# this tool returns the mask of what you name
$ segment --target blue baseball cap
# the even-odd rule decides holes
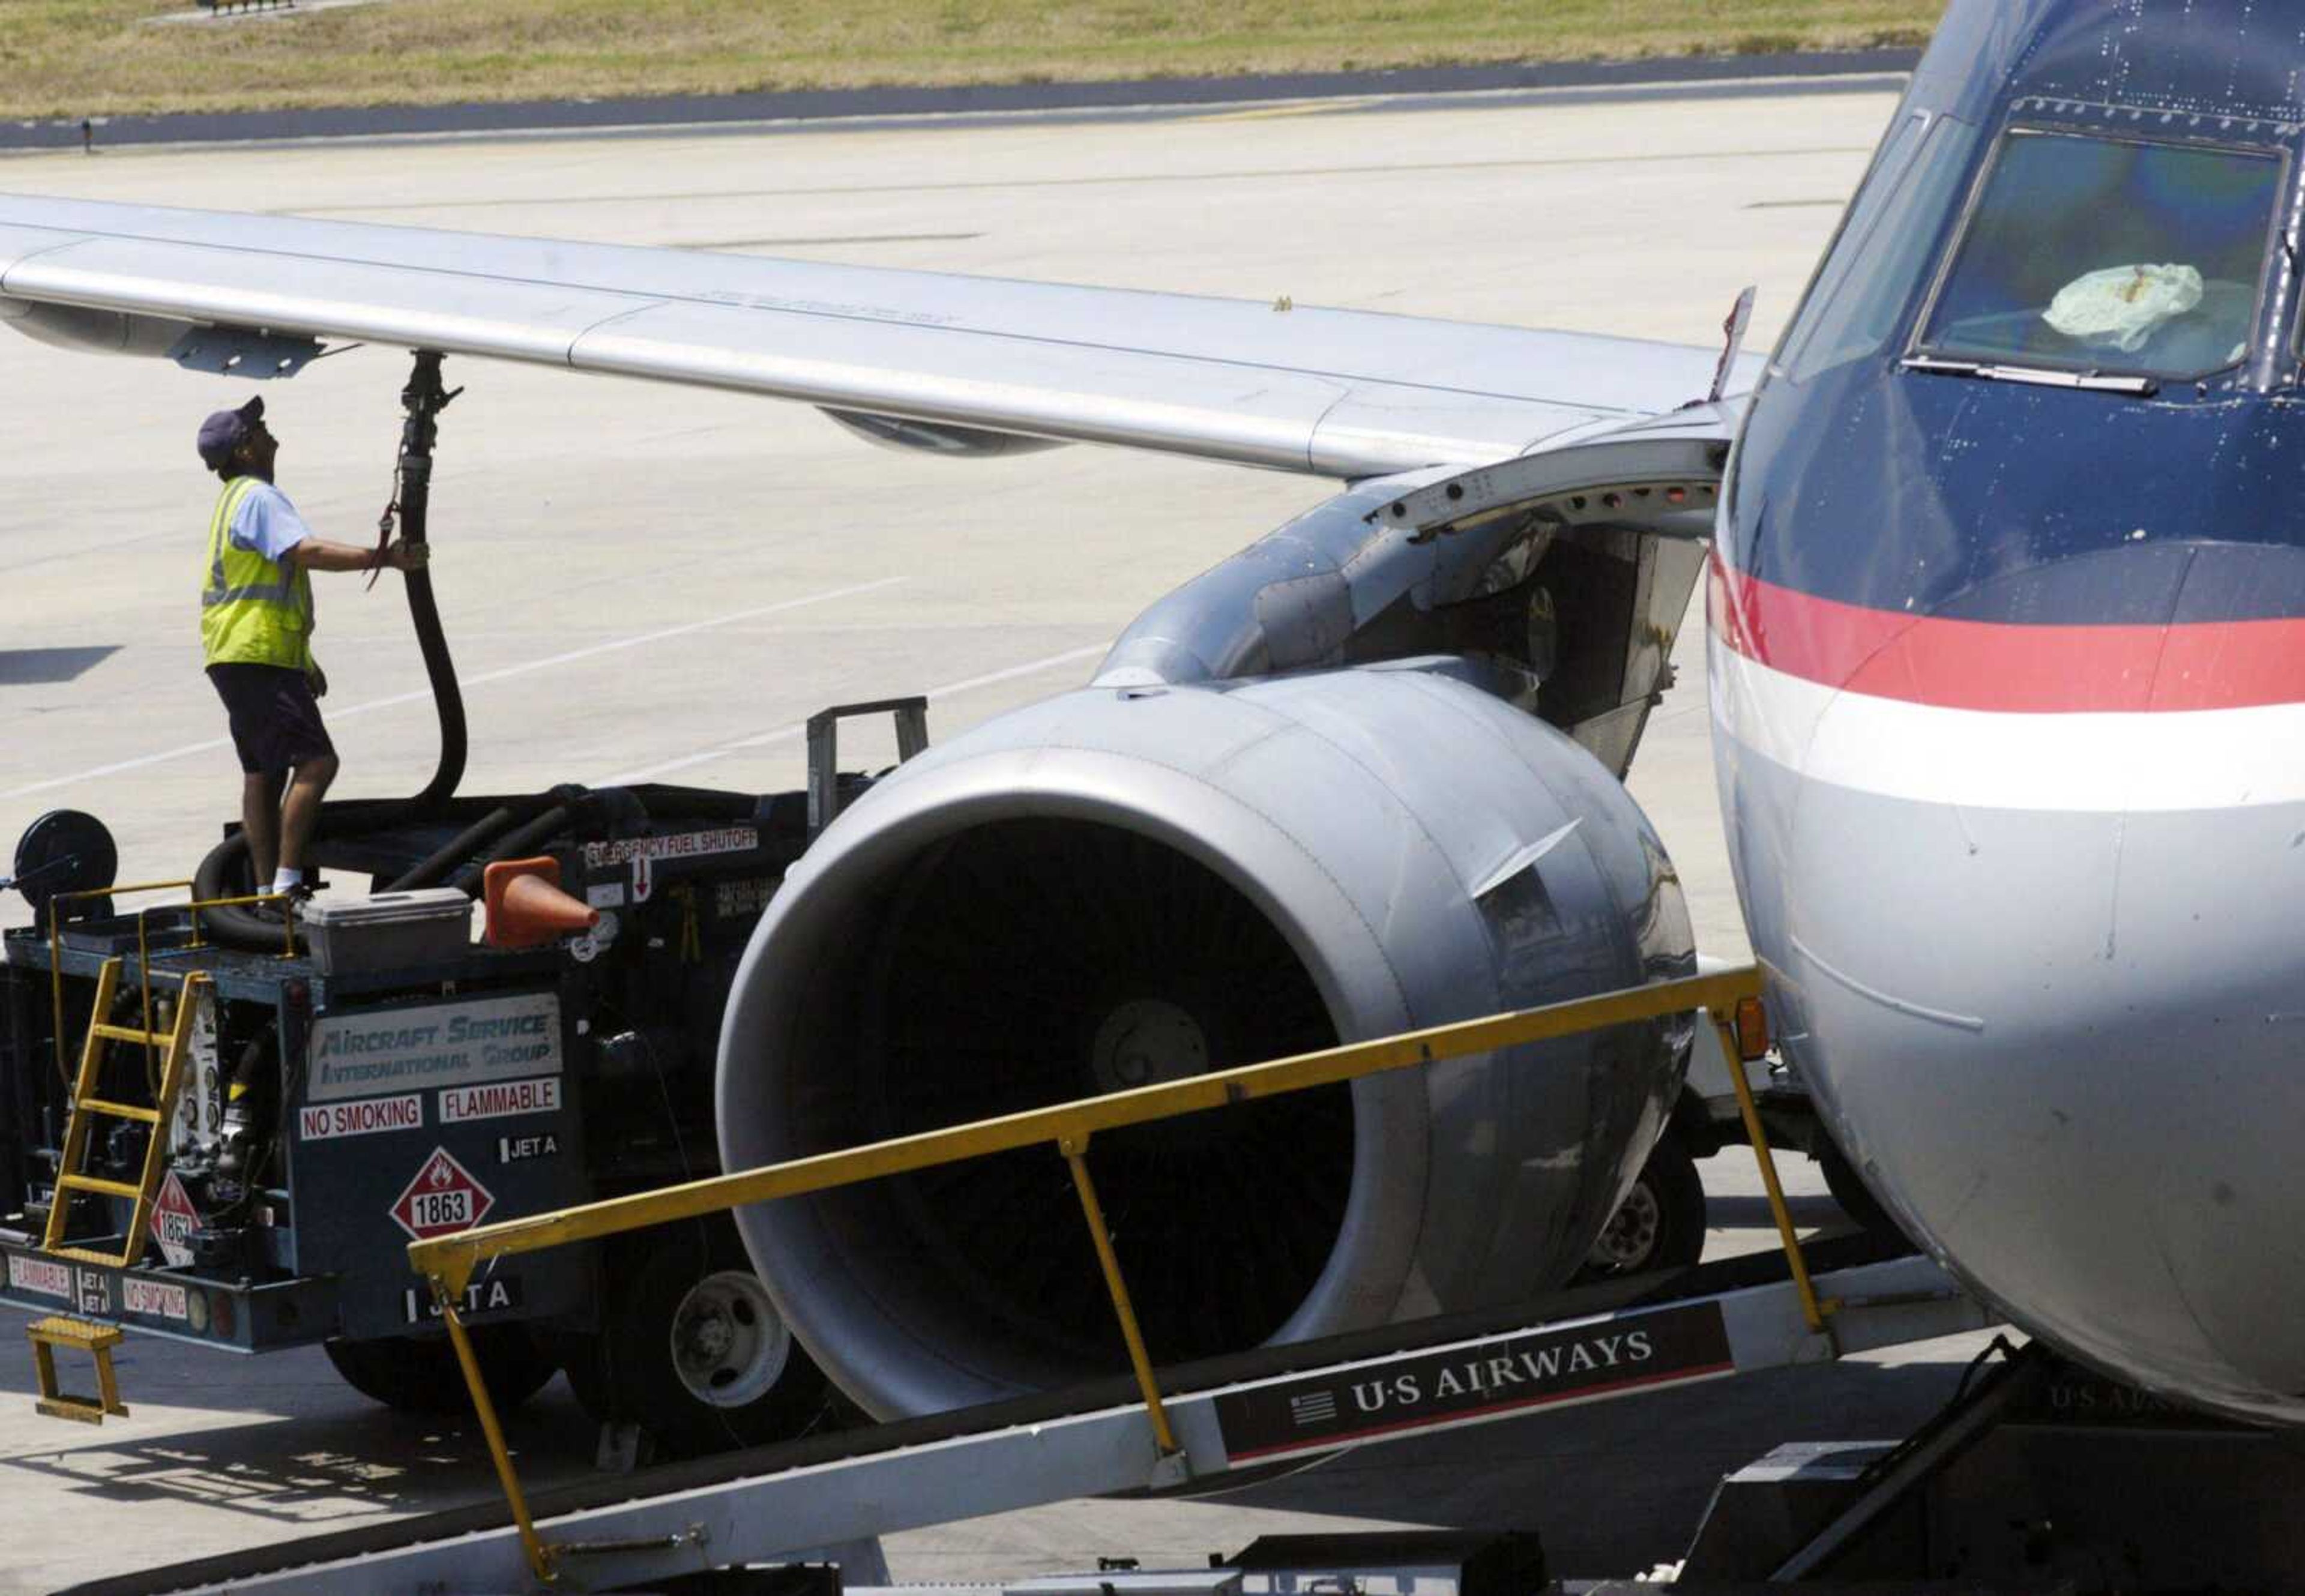
[[[209,414],[200,425],[197,446],[202,461],[212,470],[221,468],[264,415],[264,399],[257,395],[237,409],[221,411]]]

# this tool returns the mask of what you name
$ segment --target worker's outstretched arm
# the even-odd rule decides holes
[[[283,554],[284,560],[292,560],[307,571],[336,572],[356,572],[374,570],[383,566],[405,571],[421,568],[429,563],[429,545],[396,540],[381,552],[308,537]]]

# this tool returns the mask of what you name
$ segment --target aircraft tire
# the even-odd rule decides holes
[[[1830,1194],[1847,1218],[1869,1234],[1903,1239],[1901,1229],[1869,1190],[1851,1163],[1830,1140],[1822,1141],[1815,1156]]]
[[[396,1411],[415,1413],[451,1413],[469,1411],[469,1395],[451,1343],[445,1337],[397,1337],[356,1341],[333,1337],[322,1347],[337,1373],[358,1392]],[[526,1401],[550,1380],[558,1365],[524,1325],[480,1325],[468,1329],[493,1405],[501,1412]]]

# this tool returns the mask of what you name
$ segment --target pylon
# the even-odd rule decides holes
[[[485,940],[490,946],[515,948],[538,946],[563,936],[588,931],[600,922],[600,913],[561,889],[559,862],[549,856],[522,860],[494,862],[484,867],[483,890],[487,916]]]

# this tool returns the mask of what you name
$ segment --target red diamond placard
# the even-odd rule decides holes
[[[494,1205],[494,1196],[442,1147],[437,1149],[390,1209],[391,1217],[413,1237],[420,1240],[464,1230],[479,1223]]]
[[[170,1169],[155,1198],[149,1222],[149,1230],[169,1265],[180,1268],[191,1264],[193,1256],[189,1239],[191,1232],[200,1225],[200,1218],[176,1173]]]

